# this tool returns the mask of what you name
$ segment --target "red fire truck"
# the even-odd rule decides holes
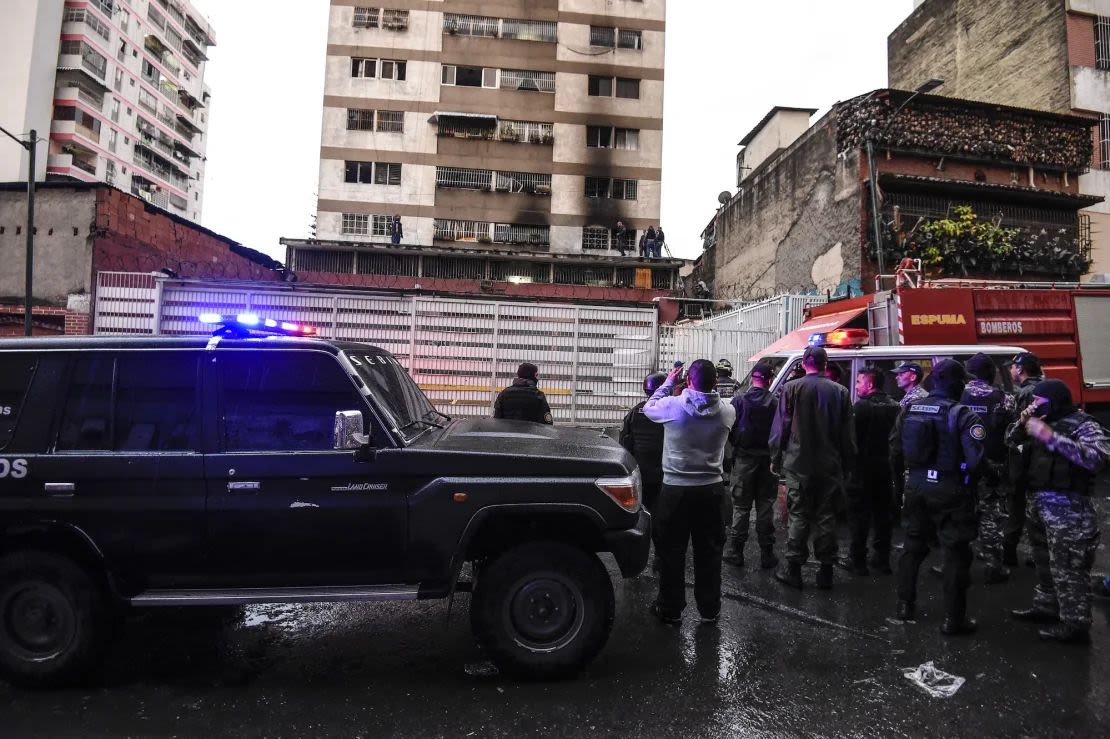
[[[871,346],[920,345],[958,345],[970,351],[981,345],[1012,345],[1035,353],[1040,359],[1046,375],[1067,382],[1077,402],[1106,425],[1110,422],[1110,285],[1067,284],[1063,285],[1005,282],[938,280],[830,303],[810,308],[806,323],[759,354],[764,355],[805,347],[813,335],[845,329],[868,329]]]

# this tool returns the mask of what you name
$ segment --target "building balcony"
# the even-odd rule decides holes
[[[83,158],[75,153],[62,152],[49,154],[47,163],[48,171],[59,174],[69,174],[80,179],[89,179],[70,171],[76,169],[95,179],[97,175],[97,161],[94,154],[92,159]]]
[[[70,79],[59,79],[54,98],[68,101],[79,100],[97,112],[102,112],[104,101],[103,91],[94,86],[71,77]]]

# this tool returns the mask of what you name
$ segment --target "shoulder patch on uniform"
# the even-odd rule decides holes
[[[941,409],[940,406],[932,405],[915,404],[910,407],[910,411],[920,413],[930,413],[934,414],[939,413]]]
[[[970,430],[970,435],[976,440],[981,441],[985,440],[987,435],[985,427],[980,424],[974,424]]]

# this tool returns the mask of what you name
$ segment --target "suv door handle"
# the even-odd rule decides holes
[[[49,483],[44,483],[44,492],[59,497],[71,497],[76,488],[74,483]]]
[[[227,482],[227,488],[228,492],[257,491],[261,489],[261,482],[255,481],[236,481],[232,482]]]

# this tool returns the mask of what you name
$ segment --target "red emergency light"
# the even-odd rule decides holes
[[[832,332],[812,334],[809,339],[809,346],[818,347],[851,348],[869,345],[869,332],[865,329],[840,329]]]

